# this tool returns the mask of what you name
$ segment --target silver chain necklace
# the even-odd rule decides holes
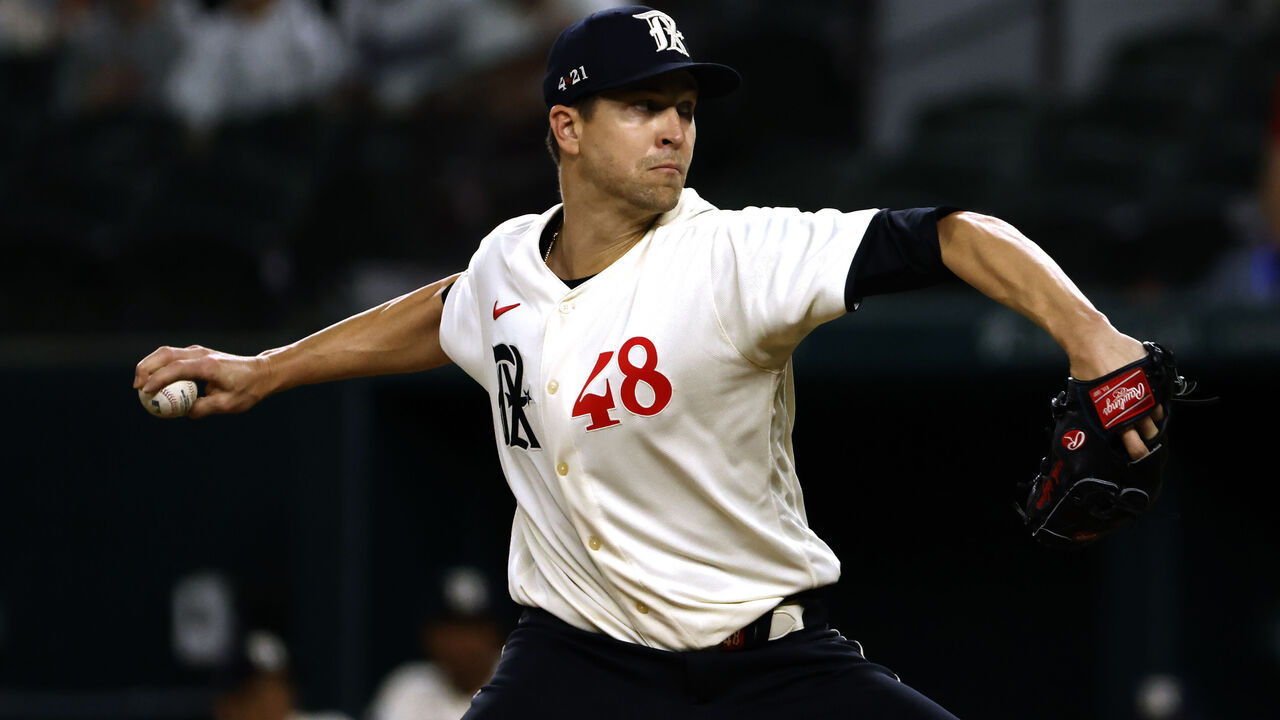
[[[560,234],[559,228],[553,235],[552,239],[548,246],[547,250],[544,256],[544,264],[549,264],[549,257],[552,249],[557,241]]]

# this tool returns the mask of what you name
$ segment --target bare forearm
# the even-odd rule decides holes
[[[1048,254],[1008,223],[993,217],[966,212],[952,214],[939,222],[938,230],[943,262],[957,276],[986,295],[1029,318],[1048,333],[1070,357],[1072,374],[1079,378],[1102,375],[1122,363],[1117,360],[1140,356],[1140,344],[1117,331]]]
[[[444,306],[440,292],[455,279],[454,275],[349,318],[294,343],[252,356],[234,355],[198,346],[159,348],[139,362],[135,370],[134,387],[150,394],[178,379],[204,380],[205,392],[191,408],[190,417],[202,417],[209,414],[243,412],[271,394],[302,385],[358,377],[427,370],[450,362],[440,346],[439,329]]]
[[[439,345],[439,330],[443,304],[439,294],[454,279],[455,275],[401,296],[342,321],[289,345],[260,353],[258,357],[265,360],[262,389],[269,394],[301,385],[360,377],[420,371],[445,365],[450,361]]]

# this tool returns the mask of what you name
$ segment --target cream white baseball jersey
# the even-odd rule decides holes
[[[809,528],[790,441],[795,414],[790,353],[812,328],[845,313],[844,289],[850,265],[875,210],[852,212],[757,208],[721,211],[686,188],[677,207],[662,216],[639,243],[598,275],[571,289],[547,268],[539,250],[540,236],[561,208],[508,220],[485,238],[446,298],[440,337],[445,353],[488,391],[501,464],[517,503],[509,557],[509,593],[518,604],[542,608],[575,626],[638,644],[673,650],[710,647],[769,610],[788,594],[836,582],[841,568],[834,552]]]

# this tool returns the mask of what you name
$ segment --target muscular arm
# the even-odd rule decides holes
[[[1071,376],[1081,379],[1093,379],[1144,356],[1145,352],[1140,342],[1118,331],[1044,251],[1009,224],[996,218],[969,212],[957,212],[938,221],[938,233],[943,262],[955,275],[988,296],[1026,316],[1051,335],[1068,355]],[[1146,450],[1136,433],[1126,432],[1125,443],[1133,457],[1145,456]],[[1139,428],[1148,438],[1155,435],[1155,425],[1145,418]]]
[[[1009,224],[999,219],[970,212],[957,212],[939,220],[938,231],[943,263],[958,277],[993,299],[1026,316],[1051,335],[1069,356],[1071,374],[1080,379],[1091,379],[1145,355],[1139,342],[1118,332],[1103,314],[1095,308],[1074,283],[1042,249]]]
[[[134,386],[151,393],[177,379],[205,380],[205,392],[188,414],[193,418],[215,413],[243,412],[269,395],[301,385],[353,378],[431,369],[451,362],[440,346],[439,332],[443,303],[439,293],[456,278],[456,274],[351,317],[296,342],[251,356],[237,356],[197,346],[185,348],[161,347],[142,360],[136,367]]]

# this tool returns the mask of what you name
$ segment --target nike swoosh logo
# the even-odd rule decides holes
[[[493,311],[493,319],[496,320],[503,314],[519,306],[521,304],[517,303],[499,308],[497,301],[495,301]]]

